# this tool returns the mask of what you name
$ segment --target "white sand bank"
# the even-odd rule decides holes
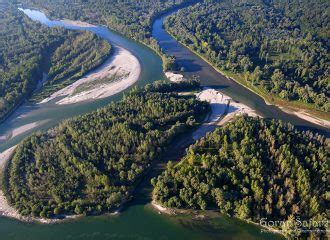
[[[71,104],[83,101],[94,99],[98,99],[108,97],[118,93],[124,90],[134,84],[139,78],[141,71],[141,67],[138,59],[134,56],[128,51],[124,49],[119,47],[115,47],[114,55],[99,68],[92,72],[86,75],[85,77],[78,80],[72,84],[54,93],[49,97],[39,103],[45,103],[55,99],[59,97],[65,97],[56,102],[56,104]],[[124,74],[126,76],[117,81],[106,83],[100,85],[96,84],[95,88],[75,94],[74,95],[75,90],[79,85],[92,82],[98,80],[108,78],[115,74]]]
[[[185,80],[184,76],[182,74],[178,74],[171,72],[165,72],[165,75],[170,81],[175,82],[179,82]]]
[[[64,219],[46,219],[40,218],[26,217],[21,215],[16,209],[9,205],[9,204],[2,190],[0,188],[0,215],[3,216],[17,219],[22,221],[31,222],[35,221],[46,224],[60,222],[58,221],[62,221],[65,219],[70,219],[79,217],[78,215],[68,216],[64,216]],[[12,157],[17,146],[17,144],[1,153],[0,154],[0,171],[2,172],[6,163]]]
[[[200,100],[209,102],[211,107],[211,112],[205,121],[205,123],[200,126],[193,134],[194,140],[197,140],[206,135],[207,132],[214,130],[216,126],[222,125],[230,121],[236,116],[244,114],[255,117],[257,114],[254,110],[247,106],[241,103],[236,102],[228,96],[214,89],[206,88],[204,90],[197,94],[197,98]]]
[[[330,128],[330,121],[323,119],[318,118],[307,113],[303,111],[293,111],[293,112],[286,109],[282,107],[280,107],[281,110],[289,114],[293,114],[302,119],[312,123],[318,125],[328,128]]]
[[[170,215],[176,215],[175,211],[173,210],[162,206],[155,202],[157,201],[153,200],[151,203],[151,205],[154,209],[158,211],[159,214],[162,213]]]
[[[67,19],[64,19],[59,21],[65,24],[74,26],[79,27],[87,27],[85,28],[97,27],[97,26],[86,22],[78,21],[71,20]]]
[[[4,133],[0,135],[0,141],[5,141],[11,139],[35,128],[49,121],[50,120],[43,120],[41,121],[40,121],[29,123],[13,129],[11,131]]]
[[[19,213],[12,207],[9,205],[1,189],[0,191],[0,215],[14,218],[21,219],[21,217]],[[0,154],[0,171],[2,172],[4,167],[7,162],[12,156],[16,147],[17,146],[14,146],[10,148],[1,153]]]
[[[226,95],[221,92],[214,89],[205,87],[202,91],[196,94],[197,98],[202,101],[206,101],[210,104],[211,108],[211,112],[206,118],[203,123],[192,135],[193,139],[197,140],[205,136],[207,132],[213,131],[217,127],[215,126],[220,126],[232,120],[236,116],[246,114],[253,117],[259,116],[256,111],[245,105],[241,103],[235,101],[230,97]],[[165,74],[168,79],[173,82],[179,82],[185,80],[183,75],[170,72],[166,72]]]

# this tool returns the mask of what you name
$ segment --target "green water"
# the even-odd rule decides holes
[[[39,121],[47,121],[47,122],[16,137],[9,140],[0,142],[0,152],[16,144],[25,137],[29,135],[37,130],[50,128],[60,121],[74,116],[95,110],[106,105],[111,101],[118,100],[122,97],[122,93],[100,100],[69,105],[57,105],[53,102],[31,106],[27,105],[24,105],[17,110],[10,118],[0,125],[0,136],[5,134],[23,125]],[[50,27],[59,26],[65,27],[69,29],[84,30],[88,30],[93,32],[115,45],[125,48],[138,58],[142,69],[139,81],[134,85],[143,86],[156,80],[163,79],[165,78],[162,71],[162,63],[159,57],[146,47],[135,42],[122,37],[115,33],[110,31],[105,27],[101,26],[89,28],[81,27],[77,27],[57,21],[50,21],[43,13],[36,11],[28,11],[26,12],[32,19],[37,20]]]
[[[32,223],[24,223],[6,218],[0,218],[0,229],[1,239],[23,239],[27,240],[42,239],[58,240],[71,239],[92,239],[96,240],[115,239],[139,239],[137,240],[158,239],[165,240],[182,239],[201,240],[206,239],[277,239],[275,235],[265,232],[261,232],[259,228],[225,217],[219,217],[201,221],[197,220],[193,220],[188,216],[173,217],[161,215],[156,212],[148,205],[134,205],[125,210],[117,216],[108,216],[88,217],[64,223],[49,225],[44,225]]]
[[[167,216],[159,213],[150,206],[150,185],[147,180],[140,190],[132,201],[116,216],[90,216],[57,224],[47,225],[36,223],[26,223],[0,216],[0,239],[7,240],[22,239],[26,240],[65,239],[133,239],[141,240],[154,239],[192,239],[248,239],[280,239],[280,236],[265,232],[256,226],[226,217],[217,216],[204,220],[194,220],[189,216]],[[28,123],[48,119],[47,123],[5,142],[0,143],[0,151],[16,144],[26,136],[37,130],[49,128],[64,119],[80,114],[89,112],[121,98],[122,94],[118,94],[102,100],[65,106],[58,106],[53,103],[42,104],[35,106],[23,106],[10,118],[0,126],[0,133],[6,132]],[[163,78],[161,59],[147,48],[135,42],[126,39],[110,31],[106,27],[86,28],[96,33],[116,45],[121,46],[133,53],[140,61],[142,68],[141,77],[137,84],[141,86],[159,79]],[[82,29],[70,26],[57,21],[51,21],[38,11],[29,12],[29,16],[50,26],[60,25],[67,28]]]

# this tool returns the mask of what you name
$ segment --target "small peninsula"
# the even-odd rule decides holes
[[[154,186],[153,197],[155,203],[167,208],[190,209],[213,209],[222,213],[252,222],[258,223],[264,219],[292,222],[294,225],[274,226],[289,237],[322,236],[327,225],[314,226],[311,222],[326,223],[326,200],[325,196],[327,185],[327,145],[323,136],[309,132],[302,132],[297,130],[292,126],[276,120],[267,120],[245,116],[240,116],[233,121],[216,130],[189,147],[186,154],[178,164],[168,163],[166,171],[161,175],[151,181]],[[296,226],[294,221],[296,217],[309,224],[301,226]],[[317,229],[323,230],[323,232],[314,231]]]

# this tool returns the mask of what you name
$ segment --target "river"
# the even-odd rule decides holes
[[[104,99],[68,105],[58,105],[53,101],[45,104],[31,105],[26,104],[18,108],[7,120],[0,124],[0,136],[12,131],[23,126],[33,126],[33,122],[39,125],[27,131],[22,134],[19,134],[15,137],[5,141],[0,139],[0,152],[14,145],[33,132],[40,130],[48,129],[56,124],[60,121],[84,113],[90,112],[106,105],[112,101],[121,99],[123,93],[121,93]],[[27,11],[26,12],[31,18],[40,22],[50,27],[61,26],[68,29],[79,30],[87,30],[92,32],[109,41],[112,45],[124,48],[138,58],[142,69],[139,79],[135,85],[143,86],[156,80],[165,78],[165,77],[162,71],[162,64],[161,59],[148,48],[136,42],[127,39],[111,31],[107,28],[103,26],[91,27],[77,27],[67,22],[55,21],[49,20],[43,13],[36,11]],[[131,88],[128,88],[125,92]]]
[[[150,197],[148,193],[142,194],[144,189],[149,191],[148,187],[141,190],[136,198],[126,206],[120,214],[113,216],[98,216],[86,217],[58,224],[44,225],[37,223],[26,223],[0,216],[0,229],[1,239],[93,239],[208,239],[280,239],[280,236],[266,232],[262,232],[260,228],[242,221],[222,216],[215,216],[203,221],[194,220],[189,216],[167,216],[160,214],[149,205]],[[202,84],[219,88],[225,93],[257,110],[261,114],[267,117],[277,116],[277,117],[304,127],[311,127],[311,125],[292,116],[284,113],[274,107],[267,106],[259,97],[237,84],[224,78],[204,62],[174,40],[161,28],[164,17],[156,20],[153,26],[153,36],[158,40],[165,52],[177,56],[180,66],[184,66],[188,75],[197,74],[201,76]],[[24,105],[0,126],[0,133],[29,124],[36,122],[42,122],[42,124],[28,131],[0,144],[0,152],[16,144],[22,139],[36,130],[48,129],[60,121],[70,117],[92,111],[106,105],[110,102],[121,98],[122,93],[105,99],[77,104],[61,106],[50,103],[30,106]],[[144,46],[119,35],[102,26],[90,27],[78,27],[58,21],[52,21],[39,11],[27,11],[30,17],[41,22],[49,27],[60,26],[70,29],[91,31],[107,40],[112,44],[125,48],[139,59],[142,69],[141,75],[137,85],[141,86],[159,79],[164,79],[161,60],[154,52]]]
[[[311,130],[320,133],[329,137],[330,135],[329,129],[304,120],[292,114],[289,114],[284,112],[276,106],[266,104],[262,98],[248,89],[242,86],[234,81],[229,79],[217,71],[205,61],[178,42],[162,27],[166,17],[173,14],[176,10],[163,15],[154,22],[152,35],[158,42],[160,46],[166,54],[172,55],[176,57],[176,62],[179,68],[184,67],[184,76],[191,77],[194,75],[198,75],[203,86],[212,87],[219,90],[239,102],[241,102],[255,110],[262,116],[266,118],[273,118],[280,119],[286,122],[290,122],[298,128],[302,130]]]

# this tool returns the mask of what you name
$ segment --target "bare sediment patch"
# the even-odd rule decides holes
[[[79,27],[88,28],[97,27],[97,26],[86,22],[78,21],[71,20],[67,19],[62,19],[64,20],[60,20],[60,22],[65,23],[63,24]]]
[[[280,107],[281,110],[289,114],[291,114],[295,115],[300,118],[306,121],[310,122],[314,124],[328,128],[330,128],[330,121],[313,116],[308,113],[304,111],[290,111],[283,107]]]
[[[79,217],[79,215],[67,216],[63,216],[63,219],[49,219],[30,217],[23,216],[14,208],[9,204],[1,188],[0,190],[0,215],[3,216],[27,222],[38,222],[47,224],[51,223],[55,223],[67,219],[71,219]],[[0,171],[3,172],[7,162],[10,160],[14,153],[17,146],[17,144],[1,153],[0,154]]]
[[[219,91],[212,88],[205,87],[202,91],[196,94],[197,98],[202,101],[207,101],[211,107],[211,111],[204,121],[204,123],[194,132],[192,136],[195,141],[205,136],[207,132],[213,131],[217,126],[221,126],[230,121],[239,115],[246,114],[253,117],[259,116],[256,111],[252,109],[246,105],[235,101],[230,97]],[[168,79],[173,82],[178,82],[186,80],[183,75],[170,72],[166,72],[165,74]]]
[[[171,81],[174,82],[179,82],[185,80],[184,76],[182,74],[178,74],[171,72],[167,71],[169,72],[165,72],[165,76]]]
[[[78,80],[74,83],[54,93],[49,97],[39,103],[45,103],[60,97],[63,97],[55,103],[57,104],[71,104],[88,100],[105,98],[116,94],[124,90],[134,84],[139,78],[141,71],[141,67],[137,58],[128,51],[120,47],[115,47],[114,55],[99,68],[85,76],[85,77]],[[92,85],[95,83],[94,87],[84,91],[77,92],[77,89],[83,85],[89,84]],[[116,74],[117,78],[113,81],[106,82],[104,79],[113,79]]]
[[[40,121],[29,123],[13,129],[8,132],[4,133],[0,133],[0,141],[5,141],[13,138],[29,131],[49,121],[50,120],[43,120],[41,121]]]
[[[18,219],[22,218],[20,217],[22,216],[18,213],[19,212],[9,205],[4,195],[2,190],[0,190],[0,215]],[[13,155],[16,148],[16,146],[14,146],[10,148],[1,153],[0,154],[0,169],[1,173],[3,171],[5,166],[8,161],[12,156]]]
[[[158,211],[158,213],[162,213],[170,215],[174,215],[176,214],[174,210],[164,207],[157,203],[156,202],[154,199],[151,203],[151,205],[154,209]]]
[[[255,117],[259,115],[254,110],[247,106],[241,103],[238,103],[228,96],[217,90],[209,88],[205,88],[204,90],[197,94],[197,98],[202,101],[206,101],[210,103],[211,109],[211,113],[207,117],[204,122],[193,134],[194,140],[197,140],[204,136],[208,132],[214,130],[216,126],[220,126],[230,121],[235,117],[239,115],[246,114]]]

